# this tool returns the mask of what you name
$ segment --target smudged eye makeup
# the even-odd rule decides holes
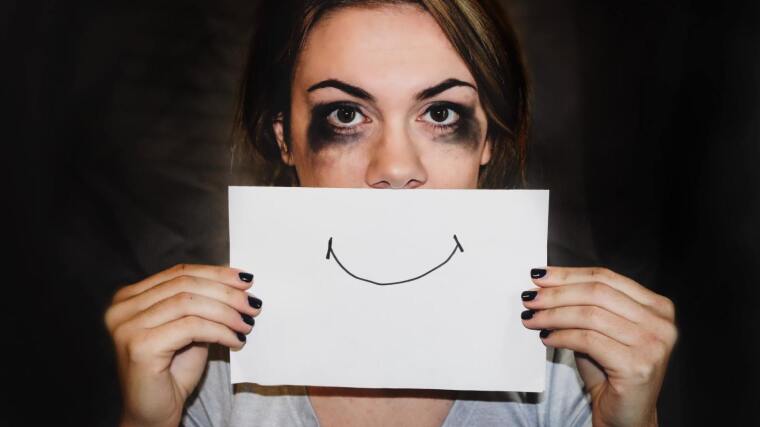
[[[356,139],[360,133],[362,124],[370,121],[358,105],[352,103],[342,102],[335,102],[333,103],[315,104],[311,111],[311,116],[307,132],[308,142],[313,151],[318,151],[327,145],[339,143],[345,143],[350,142]]]
[[[349,102],[317,103],[312,108],[310,121],[307,132],[309,144],[314,151],[318,151],[328,145],[352,142],[359,139],[364,132],[364,125],[373,122],[359,105]],[[460,143],[468,146],[477,147],[480,136],[480,127],[474,116],[474,108],[453,102],[441,101],[431,104],[417,120],[429,128],[434,140],[450,143]]]
[[[479,127],[474,117],[474,112],[472,108],[464,105],[451,102],[437,102],[428,107],[424,114],[418,120],[428,123],[432,128],[435,134],[434,139],[449,142],[470,142],[474,138],[477,145],[477,135],[473,136],[473,131]]]

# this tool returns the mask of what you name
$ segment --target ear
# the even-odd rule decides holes
[[[294,161],[292,153],[289,148],[285,140],[284,133],[284,119],[282,113],[278,113],[274,120],[272,124],[274,133],[276,140],[278,146],[280,151],[282,161],[289,166],[294,166]]]
[[[489,163],[491,159],[492,155],[492,150],[493,144],[492,140],[489,138],[484,141],[486,142],[485,143],[483,149],[481,153],[480,165],[483,166]]]

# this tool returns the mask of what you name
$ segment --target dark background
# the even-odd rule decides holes
[[[0,11],[3,39],[4,169],[8,174],[4,190],[6,259],[2,301],[5,315],[3,390],[11,425],[114,425],[119,402],[110,343],[102,325],[102,314],[114,290],[179,262],[227,263],[226,185],[255,183],[255,169],[230,164],[231,120],[253,5],[250,1],[32,1],[3,2]],[[661,426],[742,425],[756,417],[760,320],[758,281],[760,193],[760,2],[751,1],[713,2],[669,1],[513,0],[514,22],[522,34],[535,85],[535,112],[529,174],[531,188],[551,188],[550,261],[558,265],[606,265],[675,300],[680,336],[659,403]]]

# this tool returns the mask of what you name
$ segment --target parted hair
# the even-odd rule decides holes
[[[266,185],[298,185],[295,169],[282,162],[272,124],[278,117],[283,120],[285,141],[289,143],[291,89],[296,61],[310,29],[326,14],[347,7],[374,7],[390,4],[415,4],[427,11],[437,22],[465,63],[476,81],[479,97],[487,117],[487,136],[493,144],[491,161],[480,168],[479,188],[513,188],[523,186],[527,136],[530,121],[529,80],[519,41],[504,6],[497,0],[263,0],[254,16],[253,32],[241,85],[236,118],[236,159],[256,160],[259,176]]]

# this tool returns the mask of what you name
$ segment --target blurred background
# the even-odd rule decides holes
[[[196,1],[2,1],[0,16],[3,39],[4,159],[7,257],[3,287],[5,322],[3,391],[11,425],[115,426],[119,411],[119,396],[110,341],[102,325],[102,315],[115,289],[180,262],[225,264],[228,258],[226,196],[227,184],[256,184],[256,167],[230,163],[232,117],[255,2],[238,0]],[[631,277],[675,301],[681,334],[659,402],[661,426],[742,425],[756,418],[760,372],[760,298],[758,274],[760,255],[760,2],[550,0],[510,0],[508,4],[524,44],[534,84],[535,116],[529,158],[530,187],[551,189],[550,262],[559,265],[603,265]]]

